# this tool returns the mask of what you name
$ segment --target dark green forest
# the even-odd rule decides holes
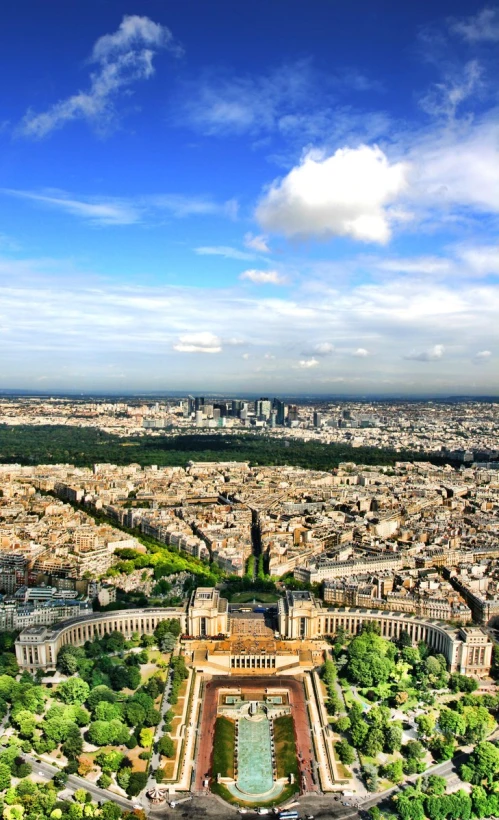
[[[187,461],[248,461],[253,465],[292,465],[310,469],[329,470],[346,461],[370,465],[392,465],[397,461],[424,460],[423,454],[365,447],[352,448],[344,444],[326,444],[288,439],[279,439],[263,435],[245,435],[202,434],[156,437],[137,437],[123,438],[92,428],[57,426],[13,426],[0,425],[0,462],[8,463],[33,464],[69,463],[79,466],[90,466],[96,463],[106,462],[122,465],[137,463],[143,466],[184,466]]]

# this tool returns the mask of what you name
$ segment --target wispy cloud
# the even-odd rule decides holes
[[[194,249],[194,252],[199,255],[216,256],[221,256],[225,258],[243,261],[249,261],[255,259],[254,255],[229,246],[201,246]]]
[[[132,200],[112,198],[78,198],[64,191],[39,192],[10,189],[0,189],[0,193],[24,199],[43,206],[56,209],[82,219],[94,225],[110,226],[129,225],[145,221],[151,217],[155,218],[165,212],[176,218],[182,218],[190,216],[219,216],[232,219],[233,210],[233,199],[225,203],[218,203],[205,197],[192,197],[170,194],[151,196],[138,196]],[[249,259],[254,257],[246,255],[238,258]]]
[[[168,28],[144,16],[130,15],[124,17],[117,31],[99,38],[95,43],[89,62],[97,67],[90,75],[90,87],[56,103],[43,113],[28,111],[19,128],[21,134],[28,137],[41,138],[75,120],[88,120],[100,132],[107,130],[116,118],[114,103],[119,94],[140,80],[148,79],[154,74],[153,60],[158,50],[167,49],[174,54],[179,54],[180,50]]]
[[[475,15],[459,20],[454,19],[450,21],[450,28],[452,32],[461,36],[470,43],[491,42],[495,42],[499,41],[499,8],[495,7],[485,7]]]
[[[64,194],[51,196],[32,192],[7,189],[2,189],[2,193],[11,195],[58,209],[96,224],[107,225],[129,225],[141,221],[141,209],[119,201],[92,202],[73,199]]]
[[[270,249],[268,245],[268,238],[263,235],[254,235],[250,232],[245,234],[244,241],[245,246],[250,249],[259,253],[263,253],[265,254],[270,253]]]
[[[483,68],[476,58],[466,63],[461,72],[448,72],[446,77],[441,81],[433,84],[430,89],[420,100],[420,104],[424,111],[434,116],[443,117],[451,122],[455,119],[458,108],[468,99],[475,96],[482,87],[483,83]]]
[[[202,197],[167,194],[154,196],[142,197],[141,200],[145,207],[157,208],[159,210],[163,209],[170,212],[177,217],[185,217],[199,215],[218,215],[226,217],[233,220],[237,218],[238,206],[237,200],[233,199],[220,203],[206,197]]]
[[[352,93],[382,91],[381,83],[354,68],[340,68],[336,73],[320,71],[309,58],[276,67],[258,75],[232,75],[220,72],[208,72],[188,85],[178,103],[177,121],[180,126],[188,126],[206,135],[219,137],[234,134],[248,134],[260,141],[265,134],[280,133],[288,137],[292,135],[303,144],[308,140],[320,136],[325,139],[334,131],[342,115],[354,117],[352,109]],[[338,109],[343,97],[348,97],[348,102],[343,111]]]
[[[239,279],[249,281],[255,284],[262,284],[283,285],[287,283],[287,280],[285,276],[274,270],[265,271],[261,270],[249,269],[240,274]]]

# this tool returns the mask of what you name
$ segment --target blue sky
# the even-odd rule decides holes
[[[352,394],[497,394],[499,238],[499,7],[468,2],[381,3],[286,0],[151,2],[18,2],[4,8],[0,55],[3,82],[0,121],[0,387],[38,390],[207,390]]]

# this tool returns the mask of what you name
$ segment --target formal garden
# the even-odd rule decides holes
[[[392,795],[390,812],[405,820],[439,820],[446,817],[487,817],[499,812],[499,748],[496,739],[499,698],[494,687],[490,693],[477,694],[478,681],[458,673],[449,674],[445,657],[432,652],[423,641],[414,647],[408,634],[402,633],[397,643],[381,638],[376,623],[366,623],[360,635],[352,637],[343,632],[337,633],[331,648],[331,656],[323,667],[322,678],[331,727],[336,734],[335,755],[348,770],[355,764],[367,792],[378,793],[405,784],[410,784]],[[462,788],[453,794],[446,793],[447,781],[435,774],[418,778],[432,766],[455,758]],[[381,816],[379,807],[374,807],[370,812],[375,819]]]
[[[173,711],[187,673],[183,657],[172,653],[178,639],[179,625],[176,619],[160,622],[152,636],[134,634],[129,641],[119,632],[113,632],[80,647],[67,645],[59,652],[56,671],[51,674],[20,674],[13,651],[14,635],[1,635],[3,650],[0,656],[0,791],[5,793],[4,817],[21,820],[26,810],[13,814],[6,806],[31,803],[34,793],[47,802],[56,787],[62,788],[69,774],[77,774],[103,789],[131,798],[141,793],[148,781],[148,769],[155,741],[164,764],[175,755],[175,745],[170,736],[175,715]],[[54,779],[54,786],[39,786],[26,781],[37,758],[60,768]],[[171,678],[170,708],[163,716],[160,711],[167,674]],[[86,796],[71,813],[69,817],[93,816]],[[66,815],[63,809],[61,815],[49,814],[53,820]],[[162,768],[156,779],[163,780]],[[37,820],[44,816],[37,812]]]

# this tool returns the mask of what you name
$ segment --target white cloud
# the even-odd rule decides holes
[[[250,281],[256,284],[263,284],[284,285],[287,281],[285,277],[277,271],[273,270],[268,271],[249,269],[240,274],[239,279]]]
[[[499,8],[486,7],[478,13],[463,20],[452,20],[450,26],[452,31],[472,43],[485,42],[495,42],[499,41]]]
[[[499,274],[499,246],[478,246],[476,247],[461,247],[458,251],[458,255],[466,266],[474,273],[480,275]]]
[[[357,348],[352,354],[354,357],[363,358],[367,357],[369,355],[369,351],[367,349],[363,348]]]
[[[19,131],[26,136],[40,138],[72,121],[84,119],[91,122],[100,130],[106,130],[115,118],[114,100],[119,94],[137,81],[147,79],[154,73],[153,58],[158,50],[167,49],[174,53],[179,53],[179,48],[174,43],[172,35],[168,28],[154,22],[148,18],[135,15],[125,15],[117,31],[99,38],[94,46],[90,60],[96,66],[96,70],[90,74],[90,87],[88,91],[80,91],[68,98],[58,102],[39,115],[28,110]]]
[[[172,348],[178,352],[195,353],[219,353],[222,349],[222,343],[220,338],[211,332],[200,332],[180,335],[178,341]]]
[[[445,347],[441,344],[436,344],[432,348],[419,352],[411,352],[403,358],[409,360],[425,362],[436,361],[441,359],[444,353]]]
[[[248,261],[254,259],[254,255],[244,252],[229,246],[202,246],[194,249],[194,252],[199,255],[208,255],[221,256],[226,258],[244,261]]]
[[[311,358],[311,359],[304,360],[300,360],[298,364],[298,368],[308,369],[317,367],[319,365],[319,361],[315,358]]]
[[[267,238],[263,235],[254,235],[250,232],[245,234],[244,241],[245,246],[250,249],[257,252],[262,253],[270,253],[270,249],[267,242]]]
[[[335,349],[334,345],[328,342],[324,342],[315,344],[312,349],[314,354],[318,356],[327,356],[333,353]]]
[[[443,216],[463,208],[485,212],[499,213],[499,119],[491,116],[469,123],[463,123],[459,129],[443,129],[414,140],[407,159],[414,165],[407,196],[417,204],[431,208],[430,220],[436,221]]]
[[[164,388],[166,377],[169,389],[235,391],[237,386],[266,396],[265,388],[280,393],[315,385],[318,393],[323,379],[342,379],[351,393],[351,378],[355,378],[355,391],[361,394],[382,389],[393,393],[492,394],[497,386],[495,351],[499,344],[499,292],[494,282],[403,277],[353,284],[335,283],[335,287],[319,282],[314,290],[301,289],[290,295],[282,289],[272,299],[236,284],[230,288],[133,285],[101,279],[93,270],[76,268],[73,261],[0,258],[0,387],[28,388],[42,372],[47,388],[108,389],[108,363],[116,363],[116,372],[125,374],[129,390]],[[245,352],[271,376],[270,386],[244,364]],[[375,380],[370,357],[352,356],[359,348],[376,352]],[[425,354],[422,363],[403,361],[403,353]],[[315,344],[335,346],[331,356],[314,350]],[[436,342],[450,354],[434,360]],[[492,356],[475,359],[475,352],[492,351]],[[299,361],[318,361],[316,366],[299,366]],[[251,340],[251,348],[230,343]]]
[[[349,236],[357,240],[384,243],[390,238],[390,223],[387,206],[405,190],[408,166],[400,162],[391,164],[380,148],[363,145],[355,149],[346,148],[338,149],[331,157],[314,151],[306,154],[300,165],[295,167],[283,180],[276,180],[260,201],[255,215],[264,229],[289,236],[328,238],[334,236]]]
[[[489,359],[490,358],[492,354],[490,350],[481,350],[475,354],[475,359],[482,360],[480,361],[485,361]]]

